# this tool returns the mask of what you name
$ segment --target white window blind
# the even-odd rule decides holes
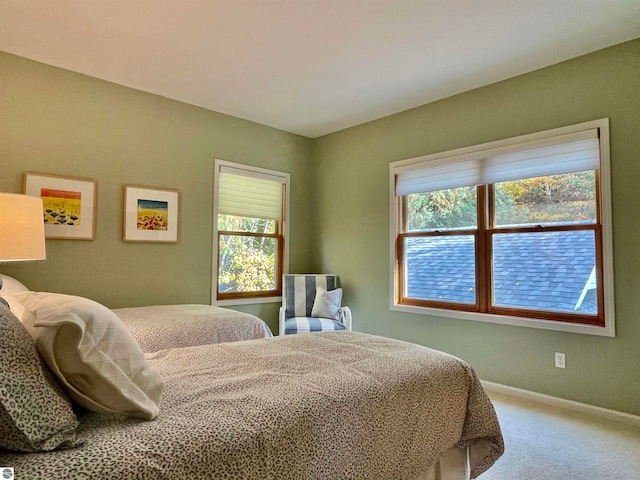
[[[222,214],[255,218],[266,218],[280,221],[282,216],[283,188],[286,179],[282,177],[237,169],[221,165],[218,183],[218,213]]]
[[[396,195],[430,192],[434,191],[550,175],[599,169],[600,151],[598,128],[584,130],[495,148],[479,150],[430,161],[419,162],[396,169]]]

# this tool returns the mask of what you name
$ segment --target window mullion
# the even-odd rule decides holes
[[[219,235],[236,236],[254,237],[271,238],[278,238],[276,239],[282,238],[282,235],[278,233],[268,233],[256,232],[236,231],[232,231],[218,230]]]
[[[476,261],[477,269],[477,276],[476,280],[478,296],[477,301],[480,312],[486,312],[488,308],[491,291],[490,264],[491,255],[488,241],[487,228],[488,223],[490,224],[492,216],[490,207],[492,202],[487,197],[489,193],[486,185],[482,185],[477,188],[477,217],[478,221],[477,230],[477,257]]]

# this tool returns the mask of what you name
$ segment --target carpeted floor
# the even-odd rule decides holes
[[[558,408],[494,392],[489,392],[497,412],[505,440],[505,453],[492,468],[478,478],[482,480],[640,480],[640,427],[606,420],[586,414]]]

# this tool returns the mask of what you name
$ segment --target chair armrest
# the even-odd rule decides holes
[[[283,336],[285,333],[285,311],[286,311],[285,307],[281,306],[279,310],[279,336]]]
[[[346,330],[351,331],[352,329],[352,316],[350,308],[346,306],[340,308],[340,320],[345,326]]]

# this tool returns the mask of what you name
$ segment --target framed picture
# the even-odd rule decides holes
[[[95,239],[97,182],[90,179],[29,172],[24,173],[24,191],[26,195],[43,198],[43,220],[45,224],[45,238],[88,240]]]
[[[124,185],[123,240],[133,242],[177,242],[179,227],[179,211],[180,193],[176,190],[140,186]]]

